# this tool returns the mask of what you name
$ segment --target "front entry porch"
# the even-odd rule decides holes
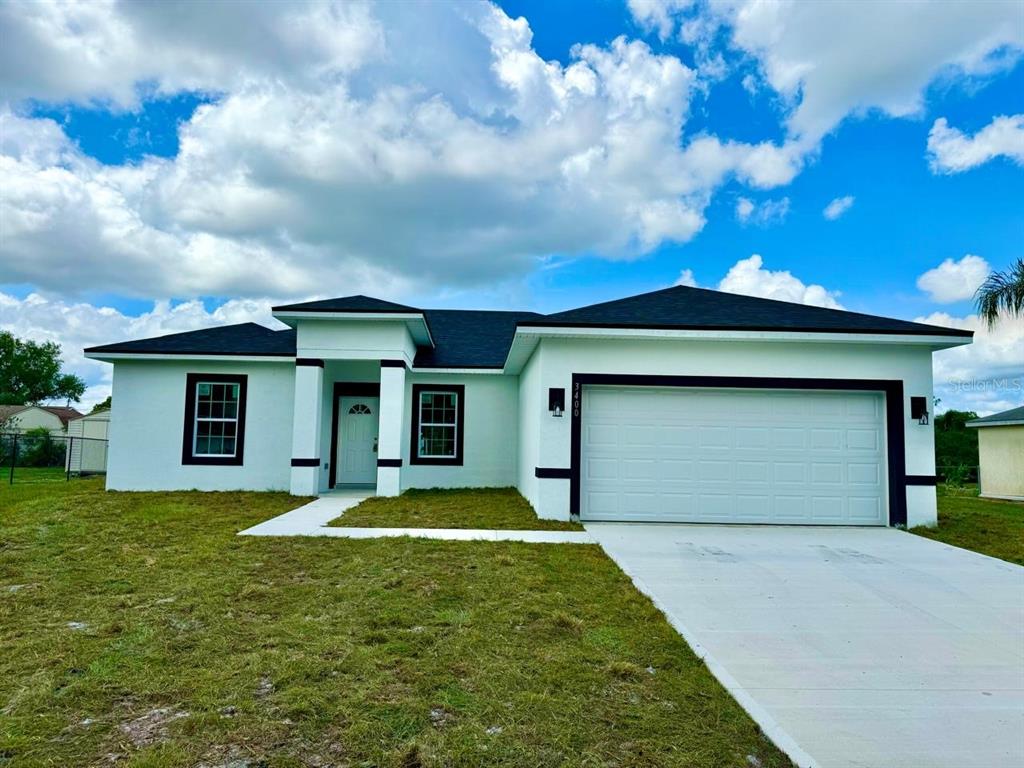
[[[290,492],[295,495],[318,495],[337,489],[363,490],[370,495],[394,496],[399,494],[402,462],[402,428],[405,408],[406,364],[401,360],[327,360],[316,358],[297,358],[296,364]]]

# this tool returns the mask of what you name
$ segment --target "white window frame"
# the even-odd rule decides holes
[[[241,386],[238,382],[210,381],[196,381],[196,389],[194,394],[195,410],[193,422],[192,456],[198,458],[232,458],[237,456],[239,445],[238,431],[239,413],[241,401]],[[233,438],[234,449],[232,453],[197,453],[197,446],[199,435],[198,425],[201,421],[206,422],[235,422],[235,434]],[[236,413],[234,418],[222,417],[199,417],[200,387],[205,384],[211,386],[227,386],[235,388],[235,407]]]
[[[458,458],[458,431],[460,427],[459,420],[459,393],[449,390],[420,390],[417,405],[419,418],[418,425],[420,433],[417,437],[417,459],[432,459],[453,460]],[[438,422],[427,422],[422,419],[423,395],[447,395],[453,398],[454,421],[450,423]],[[423,437],[421,432],[426,427],[434,427],[453,428],[452,454],[428,454],[422,452]]]

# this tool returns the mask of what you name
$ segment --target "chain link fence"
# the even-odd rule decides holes
[[[0,433],[0,463],[8,483],[66,480],[76,477],[105,474],[107,465],[108,440],[75,436],[57,435],[42,430],[23,433],[12,432]]]

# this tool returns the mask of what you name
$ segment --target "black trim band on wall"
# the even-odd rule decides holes
[[[304,366],[324,368],[325,364],[324,359],[310,358],[296,358],[295,362],[296,366]]]
[[[557,468],[535,467],[535,477],[543,479],[571,479],[572,473],[571,468]]]
[[[905,479],[906,486],[936,486],[938,483],[938,477],[935,475],[907,475]]]
[[[317,458],[291,458],[291,467],[318,467],[321,461]]]
[[[382,359],[380,362],[380,366],[383,368],[406,368],[405,360]]]
[[[907,525],[906,493],[904,410],[903,382],[898,380],[792,378],[611,374],[585,374],[573,373],[572,377],[570,514],[578,517],[581,509],[582,386],[587,385],[601,385],[647,387],[674,387],[849,391],[875,391],[885,394],[888,480],[889,525]]]
[[[377,463],[377,467],[396,468],[401,467],[403,463],[402,459],[390,459],[378,458]]]
[[[182,452],[182,465],[243,466],[245,431],[247,391],[247,375],[243,374],[187,373],[184,416]],[[196,385],[201,382],[237,384],[239,388],[237,411],[236,442],[236,451],[234,456],[193,456],[193,448],[196,408]]]
[[[337,481],[337,452],[339,425],[339,418],[338,405],[340,397],[347,396],[380,397],[380,382],[334,382],[332,396],[332,415],[329,472],[329,488],[334,488]]]

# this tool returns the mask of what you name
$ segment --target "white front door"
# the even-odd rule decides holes
[[[888,517],[883,396],[872,392],[847,392],[586,387],[583,394],[581,484],[581,515],[584,520],[843,525],[884,525]]]
[[[338,459],[338,469],[336,482],[340,484],[372,484],[376,482],[377,468],[377,447],[379,416],[379,397],[359,397],[340,397],[339,406],[339,421],[337,455]]]

